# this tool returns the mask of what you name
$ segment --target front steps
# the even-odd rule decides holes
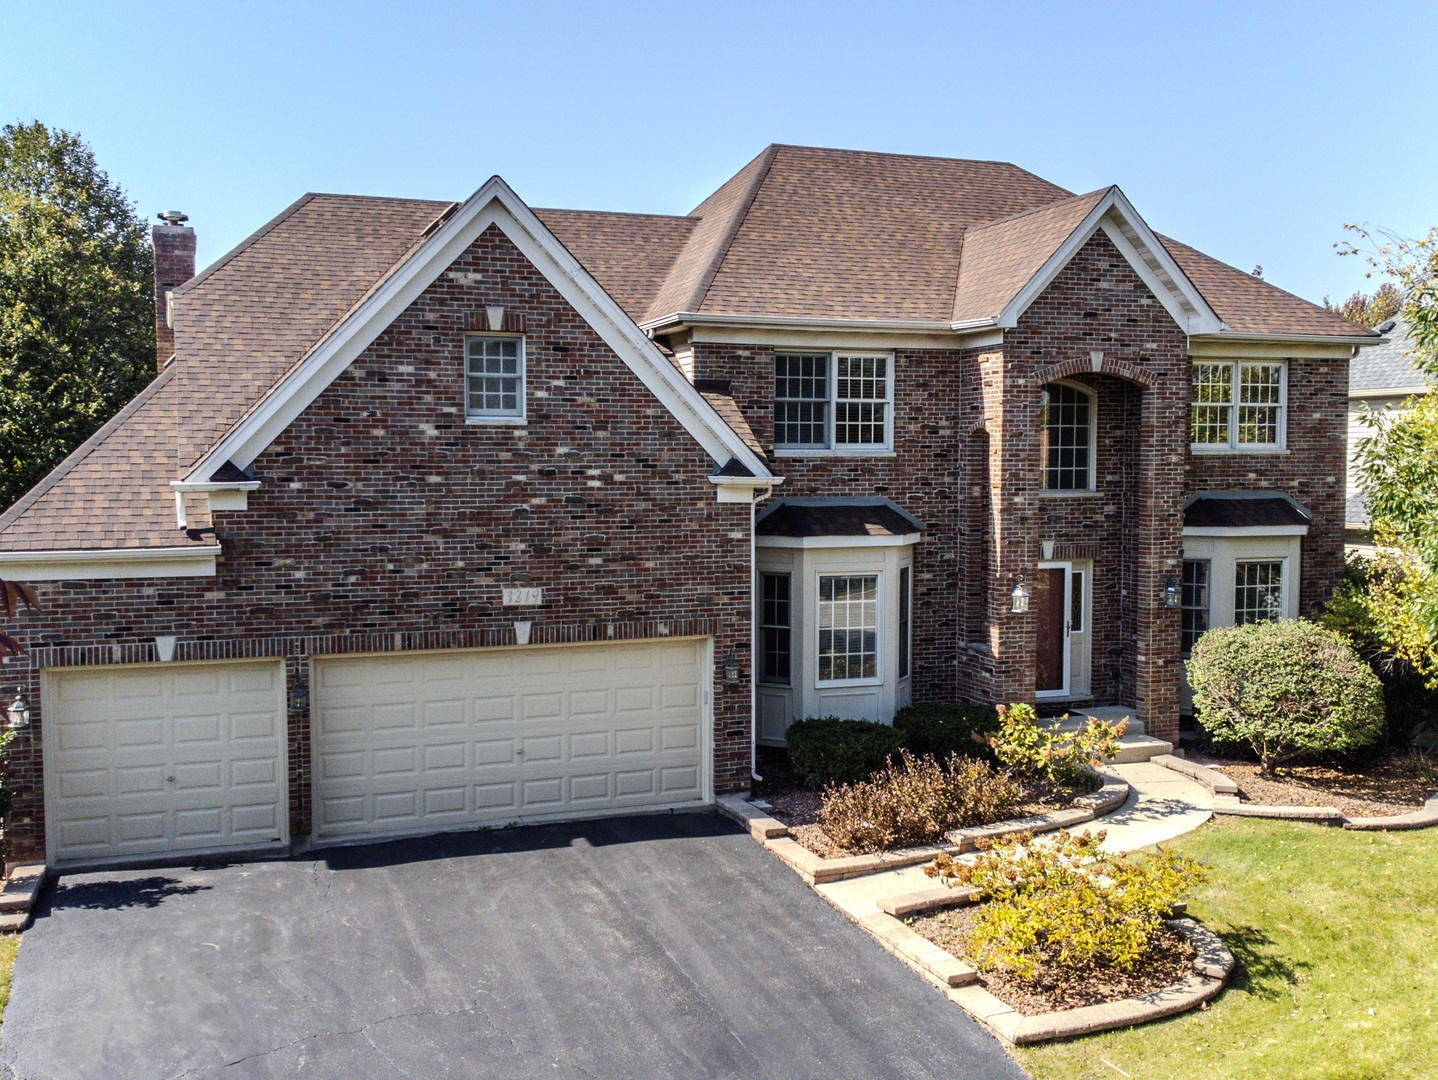
[[[1125,732],[1120,738],[1118,753],[1106,760],[1111,764],[1124,764],[1149,761],[1152,757],[1173,753],[1173,743],[1145,735],[1142,722],[1135,717],[1135,709],[1114,706],[1076,707],[1062,718],[1041,719],[1040,723],[1055,731],[1074,731],[1085,725],[1090,716],[1107,723],[1113,723],[1127,718],[1128,722]]]

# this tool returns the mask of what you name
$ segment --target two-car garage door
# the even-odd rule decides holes
[[[436,652],[316,659],[314,669],[315,834],[318,840],[425,832],[470,825],[580,816],[650,806],[698,803],[706,797],[702,735],[708,642],[699,638],[619,644]]]
[[[317,657],[312,661],[313,825],[316,840],[348,840],[704,802],[710,790],[704,733],[710,645],[706,638],[610,644]],[[48,858],[59,864],[274,846],[288,841],[284,663],[268,660],[65,669],[48,671],[43,692]]]

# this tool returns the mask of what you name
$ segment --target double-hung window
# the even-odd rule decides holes
[[[517,337],[491,337],[473,336],[466,339],[466,418],[481,421],[522,422],[525,417],[524,341]]]
[[[1280,619],[1283,614],[1283,563],[1280,559],[1259,561],[1238,561],[1235,565],[1235,585],[1234,620],[1236,625]]]
[[[1219,362],[1195,361],[1192,366],[1191,421],[1191,445],[1196,450],[1270,450],[1283,448],[1285,440],[1286,402],[1286,367],[1282,362],[1228,361]]]
[[[818,614],[818,682],[823,683],[878,678],[878,575],[821,575],[819,579]]]
[[[775,353],[774,410],[775,446],[778,450],[859,452],[889,449],[892,444],[892,410],[893,396],[892,357],[887,354],[853,354],[839,353]]]

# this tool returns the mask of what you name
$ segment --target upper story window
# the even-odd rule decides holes
[[[774,414],[776,450],[829,450],[849,452],[890,449],[892,441],[892,357],[888,355],[833,353],[776,353],[775,358]]]
[[[466,418],[485,421],[521,421],[525,418],[524,351],[522,338],[473,336],[466,339]]]
[[[1205,362],[1192,364],[1191,427],[1191,446],[1197,450],[1232,449],[1282,449],[1285,440],[1286,368],[1282,362]]]
[[[1044,468],[1043,489],[1051,491],[1093,491],[1093,470],[1095,427],[1092,395],[1084,389],[1065,383],[1050,383],[1043,388],[1041,399],[1040,445]]]

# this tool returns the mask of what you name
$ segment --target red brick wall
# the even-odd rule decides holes
[[[250,495],[248,511],[215,514],[223,551],[216,578],[42,583],[45,612],[16,620],[21,638],[34,647],[27,664],[153,660],[153,635],[179,634],[178,660],[245,655],[287,655],[291,686],[304,684],[312,653],[512,644],[514,619],[532,619],[534,643],[714,634],[716,665],[734,650],[746,671],[741,685],[714,679],[714,789],[722,793],[749,786],[749,508],[715,501],[712,460],[498,229],[490,228],[452,268],[466,277],[441,276],[254,464],[262,488]],[[468,424],[464,420],[463,340],[487,305],[500,305],[525,324],[529,423],[523,428]],[[40,723],[14,748],[14,774],[22,787],[10,836],[21,855],[37,855],[45,834],[36,776]],[[308,715],[291,714],[291,821],[296,836],[310,831]],[[501,588],[510,585],[542,586],[543,607],[501,608]],[[33,674],[28,687],[39,720],[44,705]]]
[[[152,228],[155,282],[155,313],[157,368],[162,367],[174,353],[174,331],[167,324],[167,304],[166,293],[175,289],[195,275],[196,263],[196,239],[194,230],[188,227],[157,225]]]

